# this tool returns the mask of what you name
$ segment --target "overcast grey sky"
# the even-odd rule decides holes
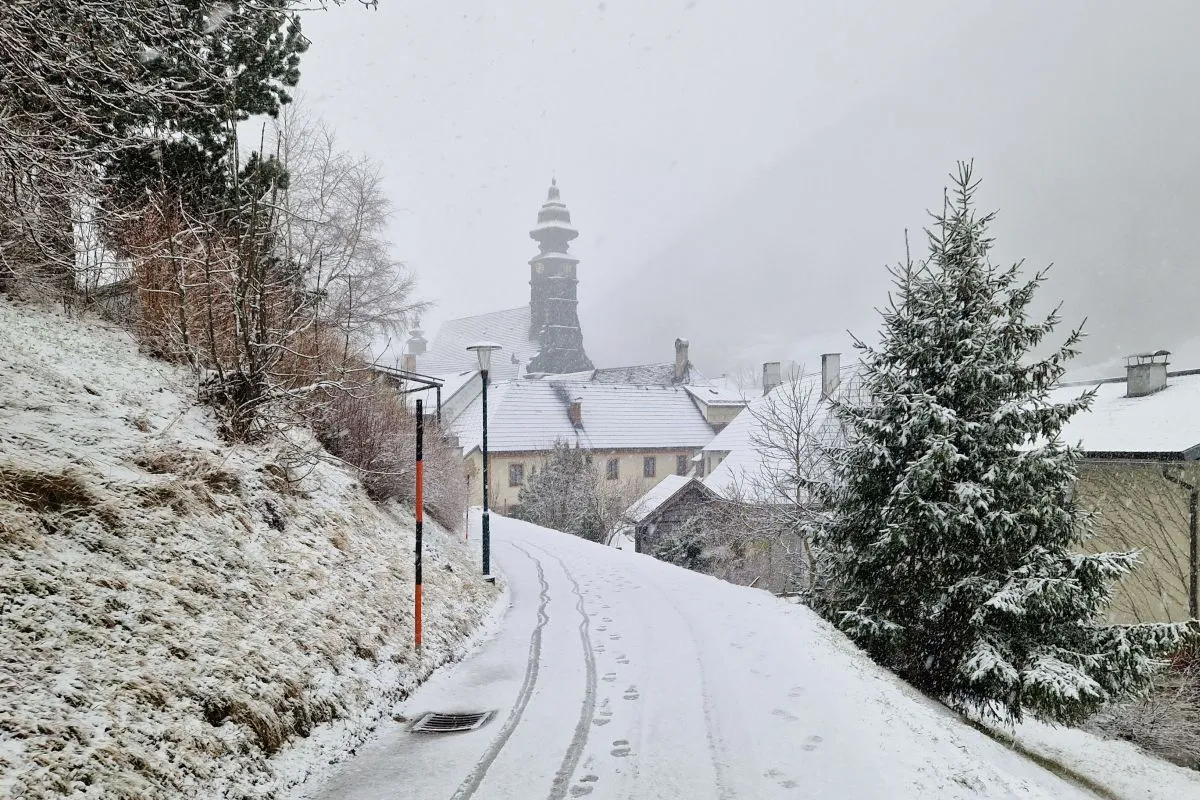
[[[958,158],[976,158],[984,206],[999,207],[998,256],[1057,266],[1042,300],[1063,299],[1069,322],[1089,316],[1091,361],[1138,349],[1179,347],[1192,338],[1199,291],[1191,235],[1200,206],[1196,38],[1200,33],[1200,4],[1187,2],[806,2],[795,0],[609,0],[579,3],[550,0],[382,0],[378,12],[349,7],[305,16],[312,47],[304,59],[302,85],[309,106],[337,128],[342,143],[381,162],[396,215],[392,232],[398,254],[416,271],[421,295],[438,303],[424,326],[432,333],[441,319],[520,305],[528,300],[528,260],[537,250],[527,235],[554,171],[581,234],[572,250],[581,258],[579,295],[585,345],[599,367],[670,359],[675,336],[691,339],[693,359],[710,374],[769,359],[807,360],[824,349],[847,349],[846,328],[870,336],[889,284],[883,267],[902,258],[906,226],[919,255],[925,208],[938,205],[946,174]]]

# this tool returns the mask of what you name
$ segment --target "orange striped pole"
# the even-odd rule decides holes
[[[418,399],[416,403],[416,460],[415,529],[415,646],[421,648],[422,642],[423,622],[422,618],[423,608],[422,586],[423,580],[422,572],[423,504],[424,499],[423,480],[423,439],[424,425],[422,400]]]

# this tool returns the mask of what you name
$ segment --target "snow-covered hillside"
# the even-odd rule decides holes
[[[412,649],[412,523],[402,510],[379,511],[350,475],[327,464],[299,468],[296,447],[316,448],[310,440],[233,448],[218,440],[211,415],[193,403],[187,373],[141,356],[128,336],[114,329],[0,301],[0,704],[0,797],[178,798],[183,797],[273,797],[303,778],[311,765],[336,759],[435,666],[461,654],[471,631],[497,600],[495,588],[478,581],[476,565],[458,535],[436,530],[426,537],[426,645],[419,655]]]

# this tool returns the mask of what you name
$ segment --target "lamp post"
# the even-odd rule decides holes
[[[482,521],[482,568],[485,579],[490,579],[490,521],[489,498],[489,459],[487,439],[487,424],[488,420],[487,399],[488,377],[492,352],[502,348],[497,344],[488,340],[471,345],[466,348],[476,353],[482,380],[482,498],[483,502]]]

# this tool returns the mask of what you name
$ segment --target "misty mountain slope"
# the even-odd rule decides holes
[[[884,268],[903,259],[906,227],[916,259],[924,255],[925,208],[936,208],[956,158],[976,158],[982,209],[998,208],[996,260],[1026,259],[1031,268],[1056,265],[1038,302],[1046,311],[1062,299],[1066,324],[1089,318],[1083,361],[1103,361],[1126,352],[1167,347],[1193,336],[1192,310],[1200,301],[1200,282],[1195,280],[1191,222],[1200,212],[1200,156],[1191,139],[1200,122],[1200,104],[1174,90],[1200,71],[1188,38],[1200,20],[1200,6],[1168,2],[1136,8],[1114,4],[1014,4],[993,8],[955,35],[911,43],[925,57],[879,81],[875,93],[744,185],[741,191],[719,200],[690,230],[631,268],[637,291],[618,290],[602,299],[606,313],[626,321],[606,347],[636,351],[675,335],[688,335],[695,350],[722,364],[805,356],[781,351],[814,335],[846,329],[869,337],[878,323],[872,309],[885,303],[890,283]],[[581,309],[587,331],[592,316],[586,304]]]
[[[434,667],[461,652],[465,639],[491,606],[495,591],[475,580],[475,565],[459,538],[436,529],[428,538],[426,577],[426,645],[419,657],[412,651],[412,520],[404,511],[380,511],[347,473],[326,465],[289,471],[289,450],[281,443],[235,448],[220,442],[210,413],[194,404],[185,372],[141,356],[126,333],[0,301],[0,585],[0,796],[129,798],[272,797],[365,736],[370,726]]]

